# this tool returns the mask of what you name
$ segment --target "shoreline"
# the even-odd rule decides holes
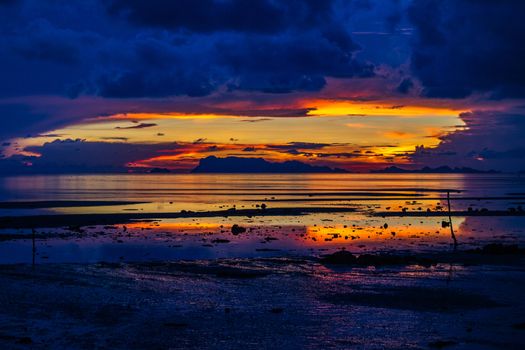
[[[374,267],[379,269],[398,268],[413,266],[418,266],[422,268],[432,268],[438,265],[449,264],[468,267],[473,266],[508,266],[525,267],[525,247],[515,244],[495,243],[481,244],[477,248],[459,249],[448,248],[441,250],[416,251],[404,249],[400,250],[392,249],[379,249],[375,251],[358,252],[341,249],[337,250],[333,253],[319,252],[313,255],[294,254],[270,256],[234,257],[200,258],[190,259],[129,260],[113,262],[105,260],[86,262],[52,262],[40,261],[33,266],[66,265],[78,266],[105,265],[119,267],[132,265],[145,266],[153,266],[161,264],[167,264],[175,268],[195,264],[230,264],[234,266],[245,263],[269,262],[270,263],[291,265],[309,263],[321,265],[333,269],[358,269]],[[16,265],[34,265],[30,263],[0,263],[0,267],[6,267]],[[37,239],[45,241],[45,236]],[[219,269],[213,272],[222,273]]]
[[[233,209],[214,211],[191,211],[148,213],[119,213],[97,214],[67,214],[45,215],[0,217],[0,229],[43,228],[52,228],[74,226],[108,225],[115,224],[124,224],[140,220],[188,218],[223,217],[240,217],[244,216],[248,217],[265,216],[299,216],[317,213],[344,213],[355,212],[356,208],[338,207],[327,208],[323,207],[299,207],[295,208],[277,208],[255,209]]]
[[[137,221],[145,221],[161,219],[194,218],[233,217],[256,217],[279,216],[302,216],[311,214],[354,213],[358,211],[355,207],[285,207],[281,208],[251,209],[232,209],[213,211],[187,211],[183,210],[179,212],[137,213],[138,212],[122,213],[72,214],[31,215],[11,216],[0,216],[0,229],[20,229],[53,228],[73,226],[110,225],[131,223]],[[487,217],[525,217],[525,211],[494,210],[450,211],[409,211],[371,212],[364,210],[363,214],[373,217]]]
[[[114,206],[130,205],[145,204],[150,202],[140,201],[112,201],[92,200],[94,201],[86,200],[44,200],[40,201],[0,201],[0,209],[33,209],[56,208],[64,208],[87,207]]]

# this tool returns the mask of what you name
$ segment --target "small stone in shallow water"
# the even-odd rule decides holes
[[[435,348],[440,349],[452,346],[457,344],[457,342],[448,340],[439,340],[430,343],[427,345],[431,348]]]
[[[356,258],[353,254],[347,251],[343,250],[331,254],[323,257],[321,259],[322,264],[323,263],[334,264],[355,264],[357,259]]]
[[[518,323],[513,325],[512,327],[515,329],[520,330],[525,330],[525,322],[521,322],[523,323]]]
[[[237,235],[241,233],[242,233],[246,232],[246,228],[242,227],[237,224],[234,224],[231,229],[232,234]]]
[[[18,338],[17,343],[20,344],[25,345],[29,345],[33,344],[33,342],[31,338],[27,337],[23,337],[19,339]]]
[[[492,243],[484,246],[480,249],[471,250],[468,252],[476,253],[496,255],[516,255],[525,254],[525,249],[520,248],[517,244],[507,244],[509,245],[498,243]]]
[[[188,324],[184,323],[170,322],[165,322],[164,325],[165,327],[174,328],[184,328],[188,327]]]

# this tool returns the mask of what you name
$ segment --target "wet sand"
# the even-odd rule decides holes
[[[258,216],[297,216],[318,213],[346,213],[355,211],[355,208],[343,207],[298,207],[294,208],[278,208],[256,209],[239,209],[231,208],[226,210],[210,211],[184,211],[172,213],[168,212],[150,213],[135,213],[89,214],[43,215],[27,216],[0,217],[0,229],[13,228],[39,228],[43,227],[48,228],[70,226],[78,226],[101,225],[123,224],[139,220],[190,218],[219,217],[239,217],[243,216],[247,217]]]
[[[62,200],[60,201],[18,201],[0,202],[0,209],[29,209],[52,208],[79,207],[113,206],[131,205],[138,204],[142,204],[146,202],[122,201],[88,201],[84,200],[80,201],[70,201]]]
[[[55,264],[37,265],[34,269],[29,265],[5,265],[0,267],[0,285],[9,287],[0,288],[0,341],[6,348],[21,349],[29,348],[42,349],[50,348],[77,349],[97,348],[134,349],[152,348],[165,349],[239,348],[252,349],[282,348],[293,349],[379,349],[431,349],[435,348],[466,349],[519,349],[525,346],[524,328],[525,300],[525,268],[521,260],[497,265],[487,260],[482,264],[439,263],[428,267],[417,266],[359,267],[324,265],[311,258],[274,258],[270,259],[228,259],[179,262],[96,264]]]
[[[348,182],[350,176],[323,182],[297,183],[295,178],[267,177],[253,186],[239,182],[226,186],[215,178],[199,177],[193,186],[193,177],[165,177],[165,183],[138,186],[133,178],[116,181],[110,193],[105,190],[106,177],[97,182],[83,190],[75,187],[57,188],[62,200],[6,203],[0,222],[0,312],[0,344],[3,348],[70,349],[113,348],[118,349],[233,348],[348,349],[449,349],[520,349],[525,347],[525,290],[524,217],[519,208],[522,192],[472,190],[463,192],[446,189],[464,187],[458,182],[421,183],[409,181],[386,183],[374,189]],[[460,245],[454,249],[449,227],[442,223],[449,214],[445,193],[452,192],[452,223]],[[71,198],[96,199],[75,202]],[[191,184],[179,187],[179,180]],[[127,200],[110,202],[111,197]]]
[[[8,216],[0,217],[0,229],[47,228],[74,226],[107,225],[126,224],[134,221],[145,220],[188,218],[240,217],[298,216],[312,214],[351,213],[357,210],[352,206],[338,207],[328,207],[293,207],[258,209],[239,209],[231,208],[226,210],[208,211],[191,211],[150,213],[138,212],[95,214],[62,214],[46,215]],[[515,216],[520,217],[525,216],[525,211],[494,210],[456,211],[389,211],[371,212],[370,214],[380,217],[437,217],[502,216]]]
[[[445,217],[451,216],[454,217],[467,217],[471,216],[475,217],[492,216],[525,216],[525,211],[494,210],[476,211],[467,211],[450,211],[452,212],[444,211],[404,211],[406,212],[400,211],[378,212],[373,213],[375,216],[386,217]]]

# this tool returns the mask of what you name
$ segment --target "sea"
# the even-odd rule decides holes
[[[81,262],[208,259],[223,258],[317,256],[342,249],[354,252],[452,250],[451,226],[460,246],[471,248],[490,242],[520,244],[525,241],[525,217],[521,213],[525,207],[525,177],[515,174],[119,174],[105,175],[65,175],[0,177],[0,219],[8,217],[26,217],[30,223],[36,216],[51,215],[142,213],[149,214],[148,218],[86,227],[36,227],[34,252],[31,229],[0,227],[0,263],[39,262]],[[259,210],[264,214],[262,207],[269,209],[288,208],[306,208],[302,215],[214,215],[225,210]],[[209,216],[164,219],[154,217],[160,213],[176,213],[181,212],[210,212]],[[450,199],[450,210],[455,214],[449,219],[447,215],[436,216],[431,213],[449,211],[447,195]],[[233,234],[231,229],[234,224],[246,230],[239,234]]]

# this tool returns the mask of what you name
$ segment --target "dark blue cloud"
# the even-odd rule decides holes
[[[59,0],[49,3],[32,0],[25,0],[22,6],[8,6],[8,11],[0,14],[0,72],[7,83],[0,86],[0,96],[12,96],[42,94],[58,94],[75,98],[81,95],[96,95],[109,98],[161,98],[180,95],[206,96],[226,86],[231,90],[244,90],[277,93],[296,91],[316,91],[325,86],[325,77],[368,77],[374,75],[374,65],[355,59],[360,47],[351,37],[344,18],[339,15],[341,8],[354,9],[353,2],[342,5],[335,1],[234,0],[156,1],[101,1],[88,2]]]
[[[347,78],[360,77],[370,77],[374,75],[374,69],[372,65],[359,62],[352,57],[352,51],[356,49],[356,45],[347,33],[341,32],[334,34],[335,30],[327,32],[314,31],[276,36],[251,38],[245,37],[234,40],[226,40],[218,44],[217,58],[237,79],[230,83],[230,88],[234,89],[262,91],[276,93],[284,93],[294,91],[318,91],[325,85],[325,77]]]
[[[225,1],[219,0],[153,0],[146,2],[139,0],[110,0],[105,2],[108,13],[118,18],[123,18],[136,25],[153,28],[159,28],[173,30],[181,30],[190,32],[209,33],[224,31],[263,34],[275,34],[292,28],[303,30],[333,22],[337,12],[341,10],[364,8],[363,1],[351,1],[343,2],[331,0],[229,0]]]
[[[230,90],[250,90],[274,93],[284,93],[294,91],[319,91],[325,84],[325,77],[349,78],[354,77],[368,77],[374,75],[374,68],[371,64],[360,62],[353,56],[361,48],[353,40],[341,20],[336,17],[333,2],[303,1],[214,1],[156,1],[152,4],[146,4],[140,1],[112,1],[109,6],[110,14],[127,19],[131,25],[149,32],[131,44],[130,53],[131,61],[106,74],[99,80],[95,90],[104,97],[160,97],[174,95],[203,96],[211,93],[226,84]],[[160,34],[152,35],[148,30],[165,30]]]
[[[522,15],[525,9],[525,3],[511,0],[495,1],[472,0],[466,1],[414,0],[407,10],[403,0],[368,1],[264,0],[245,1],[241,0],[155,0],[146,2],[135,0],[64,1],[42,2],[37,0],[11,1],[4,0],[0,17],[0,73],[4,82],[0,87],[0,97],[41,94],[58,94],[74,98],[83,95],[96,95],[109,98],[161,98],[180,95],[205,96],[225,87],[230,91],[240,90],[285,93],[296,91],[317,91],[325,86],[327,77],[344,78],[360,78],[374,75],[377,66],[383,64],[397,66],[407,61],[410,53],[412,73],[421,82],[425,96],[462,98],[474,92],[487,92],[492,98],[525,97],[525,54],[521,43],[525,27]],[[408,77],[398,87],[398,92],[407,93],[412,88]],[[406,52],[411,30],[407,17],[414,28],[412,52]]]
[[[11,5],[16,3],[18,1],[16,0],[0,0],[0,6],[5,5]]]
[[[409,10],[409,15],[415,27],[417,36],[414,44],[411,62],[412,69],[423,85],[423,94],[429,97],[462,98],[476,92],[488,93],[492,98],[517,97],[525,97],[525,50],[523,44],[525,32],[525,2],[510,0],[493,1],[479,0],[458,1],[454,0],[419,0],[413,2]]]
[[[179,146],[175,143],[149,144],[138,144],[119,142],[110,143],[106,142],[91,142],[68,139],[62,140],[58,139],[40,146],[27,147],[28,151],[40,154],[40,157],[32,156],[15,156],[8,158],[0,159],[0,174],[47,173],[91,173],[124,172],[128,170],[127,164],[136,161],[158,155],[165,149],[175,150]]]
[[[28,60],[51,62],[63,65],[75,64],[79,62],[81,51],[81,45],[89,43],[90,38],[79,35],[71,31],[54,28],[51,24],[44,20],[40,20],[32,23],[15,37],[10,41],[10,45],[15,54]]]
[[[520,109],[508,112],[494,112],[482,111],[461,114],[461,117],[467,126],[455,132],[444,135],[441,139],[441,143],[435,148],[418,147],[415,153],[409,157],[415,162],[432,167],[441,166],[448,166],[469,167],[486,170],[494,169],[513,172],[525,170],[525,139],[522,134],[525,129],[525,113]]]
[[[53,126],[48,124],[52,122],[49,115],[31,110],[32,109],[23,104],[6,104],[4,105],[0,104],[0,119],[1,123],[0,132],[0,141],[9,138],[29,134],[37,130],[42,126],[52,127]]]
[[[400,83],[397,88],[397,91],[403,94],[407,94],[414,86],[414,85],[413,81],[409,78],[404,78]]]

